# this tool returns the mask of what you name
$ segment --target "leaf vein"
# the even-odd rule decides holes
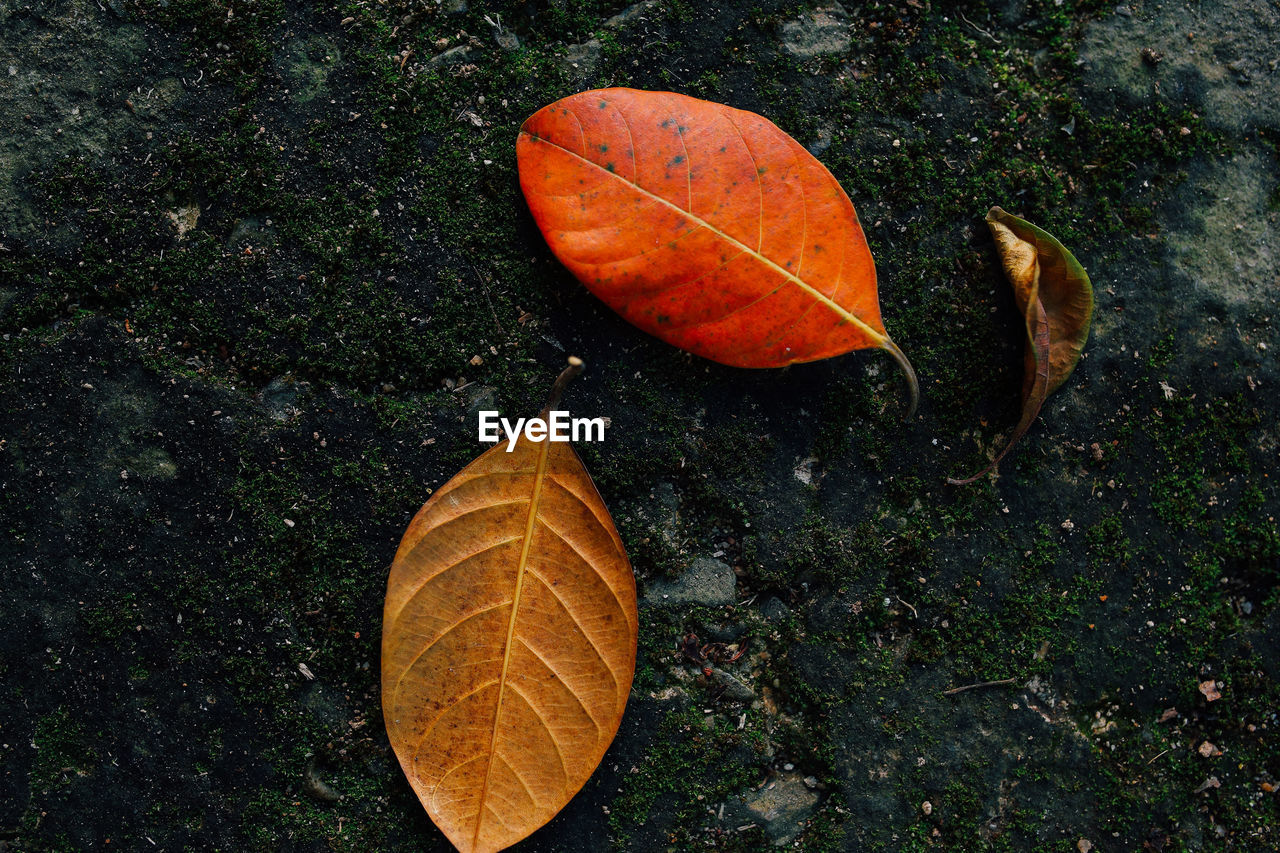
[[[691,215],[693,213],[692,202],[692,172],[691,155],[685,142],[684,131],[679,122],[675,120],[674,116],[669,116],[670,120],[675,124],[677,130],[677,134],[684,152],[684,157],[686,168],[687,200],[687,209]]]
[[[547,144],[558,149],[590,166],[601,170],[605,173],[632,186],[638,191],[687,216],[697,224],[726,241],[745,250],[798,286],[812,298],[825,306],[838,316],[856,326],[868,337],[882,347],[887,337],[845,308],[759,251],[755,250],[704,220],[643,187],[603,168],[551,139],[541,139]]]
[[[393,625],[403,612],[431,582],[452,570],[462,563],[475,558],[487,552],[519,540],[521,537],[510,537],[490,544],[471,553],[442,568],[422,581],[404,601],[394,616],[387,620],[387,626]],[[405,556],[406,559],[416,551],[428,536],[471,514],[495,507],[520,503],[525,501],[512,501],[495,504],[490,504],[462,514],[432,529],[419,539]]]
[[[463,767],[471,763],[484,757],[483,755],[478,755],[451,767],[436,783],[432,790],[432,806],[431,811],[438,814],[438,809],[439,793],[448,777]]]
[[[495,757],[501,760],[524,790],[535,807],[542,808],[542,806],[532,789],[520,774],[514,765],[500,752],[495,752]],[[507,800],[508,805],[512,804]]]
[[[531,568],[529,573],[538,580],[561,604],[573,625],[581,631],[588,640],[587,645],[605,668],[615,688],[618,684],[617,676],[609,662],[604,658],[596,644],[587,637],[587,632],[582,624],[574,615],[563,598],[552,584]],[[605,586],[616,596],[606,582]]]
[[[617,592],[595,568],[591,561],[576,547],[575,543],[564,534],[550,525],[546,520],[542,519],[542,526],[570,547],[574,552],[596,575],[609,590],[625,619],[627,609]],[[546,580],[535,574],[545,584]]]
[[[632,180],[629,182],[638,187],[639,174],[638,169],[638,161],[636,155],[636,147],[633,133],[628,120],[625,114],[617,105],[610,101],[606,101],[617,112],[623,123],[628,135],[629,143],[629,152],[631,157],[632,167]]]
[[[426,644],[423,648],[402,670],[392,690],[392,705],[398,700],[400,689],[405,679],[422,658],[435,647],[436,643],[468,621],[476,617],[513,603],[506,601],[476,610],[457,620],[438,634],[431,642]]]
[[[758,236],[756,252],[761,254],[763,246],[764,216],[763,191],[763,177],[760,173],[758,164],[743,133],[729,113],[723,112],[722,114],[738,135],[748,156],[751,160],[753,168],[753,174],[757,185],[759,197]]]
[[[570,777],[568,771],[563,750],[546,720],[528,697],[513,683],[510,686],[513,693],[521,698],[547,733],[548,737],[556,751],[564,780],[567,784]]]
[[[599,734],[604,729],[591,713],[590,709],[582,699],[568,684],[563,676],[559,674],[551,663],[539,652],[523,638],[519,638],[522,645],[556,676],[558,682],[580,707]]]

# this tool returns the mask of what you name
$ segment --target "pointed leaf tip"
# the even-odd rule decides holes
[[[917,410],[919,402],[920,391],[917,375],[911,363],[905,354],[895,342],[886,336],[881,346],[894,360],[901,371],[908,386],[909,396],[909,406],[902,420],[907,421],[911,419]]]
[[[869,347],[888,348],[916,384],[901,352],[889,348],[879,306],[874,261],[850,199],[826,167],[772,122],[753,113],[673,93],[610,88],[574,94],[543,108],[525,120],[516,143],[521,187],[533,216],[554,254],[590,291],[638,328],[699,356],[735,367],[770,368],[818,360]]]

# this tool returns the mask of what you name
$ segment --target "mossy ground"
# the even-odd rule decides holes
[[[1211,296],[1168,261],[1168,232],[1195,233],[1189,212],[1217,168],[1243,153],[1274,165],[1274,133],[1226,125],[1150,67],[1152,90],[1117,106],[1099,101],[1081,45],[1112,3],[848,3],[849,48],[805,61],[782,49],[779,27],[808,11],[804,3],[704,4],[665,0],[618,24],[619,2],[448,4],[126,0],[102,6],[69,1],[0,13],[31,41],[6,45],[20,83],[38,71],[41,84],[17,101],[49,148],[11,176],[0,263],[0,506],[6,574],[0,844],[19,849],[445,849],[403,780],[383,734],[377,689],[379,617],[387,564],[415,508],[478,452],[470,409],[487,398],[505,412],[533,412],[568,351],[590,365],[569,398],[575,411],[612,418],[606,443],[581,447],[644,583],[713,553],[736,568],[739,604],[722,608],[644,609],[636,690],[617,742],[581,796],[526,845],[531,849],[767,849],[765,830],[719,816],[788,765],[815,780],[821,799],[798,843],[806,850],[1071,850],[1085,837],[1099,850],[1263,850],[1277,847],[1277,496],[1274,384],[1274,296],[1244,302]],[[761,112],[816,151],[854,198],[878,264],[885,321],[922,376],[924,407],[909,425],[899,424],[902,389],[887,358],[865,353],[777,372],[734,371],[691,358],[635,331],[584,292],[551,257],[520,198],[513,147],[520,120],[554,98],[603,84],[676,90]],[[981,466],[1015,421],[1024,342],[981,218],[997,202],[1052,231],[1081,258],[1099,290],[1095,335],[1084,361],[996,480],[957,490],[941,481]],[[734,701],[673,650],[686,631],[748,648],[732,669],[756,698]],[[73,51],[110,83],[98,91],[58,67]],[[106,132],[45,124],[76,107]],[[599,59],[573,67],[566,50],[595,36]],[[520,37],[517,50],[500,48],[486,15]],[[944,697],[947,687],[1007,679],[1014,683]],[[1221,681],[1222,698],[1209,703],[1196,685]],[[317,777],[342,797],[318,796]]]

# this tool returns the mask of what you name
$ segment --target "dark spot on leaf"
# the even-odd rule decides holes
[[[608,101],[601,100],[598,105],[598,108],[602,110],[607,109],[608,105]]]
[[[767,171],[767,167],[757,167],[757,175],[764,175]]]
[[[615,165],[612,161],[606,164],[606,170],[612,173],[616,172],[615,171]]]
[[[608,150],[608,145],[603,143],[598,146],[599,151],[602,153],[606,153]]]
[[[685,159],[683,155],[677,155],[670,161],[669,165],[678,165],[684,162]]]

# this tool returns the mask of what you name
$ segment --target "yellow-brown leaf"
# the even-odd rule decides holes
[[[391,568],[384,613],[382,656],[383,708],[388,734],[409,781],[434,822],[460,851],[497,851],[514,844],[550,820],[588,780],[617,731],[632,682],[638,624],[633,573],[610,516],[586,470],[569,444],[521,439],[510,454],[502,443],[482,455],[431,497],[409,526]]]

